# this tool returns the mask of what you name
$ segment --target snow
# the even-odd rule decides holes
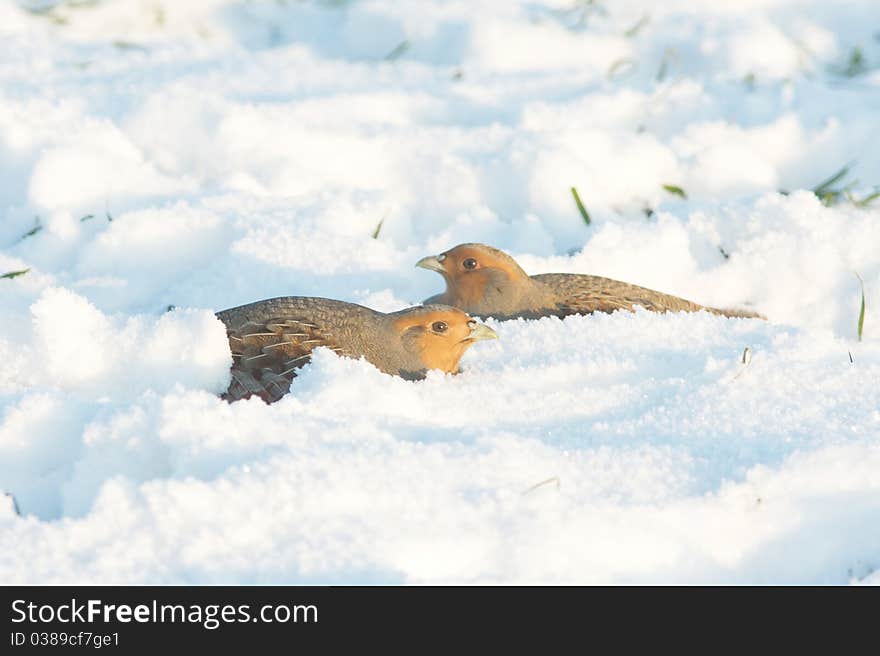
[[[810,190],[849,163],[847,175],[832,186],[863,200],[880,185],[880,45],[875,1],[774,0],[577,3],[561,0],[246,2],[242,0],[106,0],[93,4],[0,1],[0,273],[30,270],[0,283],[0,492],[0,511],[0,583],[880,583],[880,338],[874,317],[880,302],[880,204],[823,203]],[[610,276],[716,306],[756,308],[770,321],[647,312],[490,323],[501,337],[468,350],[461,374],[408,382],[321,349],[280,403],[221,402],[231,358],[216,310],[277,295],[327,295],[391,312],[440,291],[440,277],[412,267],[417,259],[467,240],[509,250],[529,273],[572,271]],[[593,222],[585,226],[571,197],[576,186]],[[857,336],[862,277],[866,309],[862,339]]]

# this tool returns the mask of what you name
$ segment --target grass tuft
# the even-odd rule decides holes
[[[853,160],[845,165],[830,177],[811,190],[817,196],[824,205],[829,206],[844,200],[850,202],[853,206],[863,208],[867,207],[880,197],[880,190],[876,189],[861,199],[855,198],[851,190],[858,184],[858,180],[852,180],[841,186],[835,187],[838,183],[842,182],[850,172],[855,163]]]
[[[813,189],[814,193],[820,195],[830,189],[831,186],[846,176],[854,162],[852,162],[845,165],[829,178]]]
[[[571,187],[571,192],[578,209],[586,225],[591,225],[591,220],[590,216],[585,207],[575,187]]]
[[[852,189],[858,185],[858,180],[848,181],[841,186],[837,183],[843,183],[845,178],[849,175],[856,162],[852,161],[843,166],[827,179],[820,183],[811,190],[826,207],[845,201],[858,208],[865,208],[869,206],[880,197],[880,189],[876,185],[874,190],[860,199],[854,196]],[[786,196],[790,195],[791,191],[779,189],[779,193]]]

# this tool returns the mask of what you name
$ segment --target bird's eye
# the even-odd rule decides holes
[[[437,321],[432,324],[432,331],[439,333],[445,332],[448,328],[447,323],[442,321]]]
[[[477,267],[477,261],[473,258],[467,258],[461,263],[465,269],[472,270]]]

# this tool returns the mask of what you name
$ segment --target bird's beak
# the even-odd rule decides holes
[[[442,274],[446,272],[440,259],[436,256],[427,256],[419,260],[414,266],[434,271]]]
[[[467,339],[473,341],[492,339],[497,339],[498,335],[493,329],[486,325],[481,323],[476,323],[472,329]]]

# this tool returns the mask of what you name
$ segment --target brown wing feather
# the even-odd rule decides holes
[[[353,343],[349,322],[362,326],[369,325],[370,321],[377,313],[362,306],[326,298],[289,296],[268,299],[218,312],[217,317],[226,325],[230,348],[233,354],[232,381],[224,397],[231,401],[256,395],[271,403],[285,394],[298,369],[307,363],[313,350],[320,346],[325,346],[343,355],[353,355],[347,350]]]
[[[339,353],[343,351],[330,334],[308,320],[285,317],[259,321],[249,320],[239,325],[227,323],[227,334],[233,357],[232,378],[229,388],[223,396],[228,402],[256,395],[268,403],[276,401],[286,394],[297,370],[309,361],[312,351],[319,346],[328,347]]]
[[[555,292],[560,316],[572,314],[588,314],[594,312],[611,312],[622,309],[633,311],[636,305],[655,312],[679,311],[692,312],[704,310],[712,313],[727,316],[764,318],[756,313],[744,310],[730,310],[707,307],[685,299],[628,283],[597,276],[574,274],[539,274],[531,278],[548,286]]]

